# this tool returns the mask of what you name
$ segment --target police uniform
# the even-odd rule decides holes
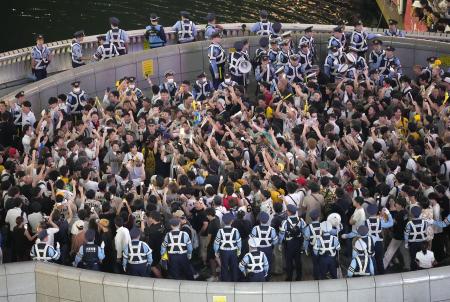
[[[196,101],[203,101],[207,99],[213,93],[214,89],[212,82],[207,80],[203,82],[202,78],[203,79],[206,78],[206,74],[204,72],[197,76],[198,79],[193,86],[193,88],[192,92],[193,96]]]
[[[149,24],[145,29],[145,36],[149,43],[149,47],[152,48],[156,48],[161,47],[166,45],[167,39],[164,31],[164,27],[162,25],[156,24]],[[151,14],[150,19],[152,23],[154,22],[156,23],[159,19],[159,17],[154,14]]]
[[[311,53],[311,58],[312,58],[311,62],[313,65],[316,52],[316,46],[314,37],[310,37],[305,34],[299,40],[298,48],[300,49],[302,45],[307,45],[309,50]],[[312,26],[305,28],[305,33],[309,33],[312,32]]]
[[[371,51],[369,55],[369,70],[371,70],[379,68],[382,60],[385,55],[385,52],[382,48],[381,52],[378,52],[374,50]],[[372,43],[375,45],[382,45],[382,41],[378,39],[375,39]]]
[[[257,239],[258,245],[258,251],[263,252],[267,258],[269,266],[269,272],[272,265],[273,251],[273,247],[278,244],[278,237],[275,229],[271,226],[267,225],[270,217],[266,212],[261,212],[259,218],[261,225],[254,226],[251,232],[251,237]]]
[[[68,94],[66,102],[68,108],[68,112],[74,119],[81,118],[82,112],[84,108],[84,107],[87,103],[88,97],[85,91],[81,89],[79,90],[81,91],[77,92],[72,91]],[[76,89],[80,87],[80,81],[76,81],[71,84],[75,89]]]
[[[112,43],[104,41],[106,40],[105,36],[99,36],[97,37],[99,45],[96,51],[93,56],[96,61],[100,61],[114,57],[119,56],[119,53],[117,47]]]
[[[82,47],[78,39],[84,36],[84,32],[82,31],[78,31],[74,33],[74,39],[71,44],[71,55],[72,67],[74,68],[79,67],[85,65],[85,64],[82,60]]]
[[[392,28],[386,29],[385,28],[384,34],[385,36],[400,37],[405,37],[405,33],[397,28],[398,21],[391,19],[389,19],[388,22],[389,26],[395,26],[395,30],[390,29]]]
[[[316,245],[316,241],[322,234],[322,230],[321,225],[318,219],[321,213],[316,209],[311,211],[309,215],[312,221],[312,222],[305,227],[304,232],[304,241],[303,245],[305,251],[309,251],[311,254],[313,266],[313,276],[315,280],[319,280],[320,276],[320,272],[319,255],[313,252],[313,250]]]
[[[32,70],[32,71],[36,78],[36,80],[40,80],[46,78],[47,76],[47,67],[50,62],[51,51],[44,45],[40,46],[36,45],[32,47],[31,54],[32,60],[33,58],[36,63],[36,64]],[[37,39],[43,39],[43,35],[38,35]]]
[[[268,21],[267,19],[268,15],[268,11],[262,10],[260,12],[260,16],[261,20],[252,25],[251,30],[251,32],[255,33],[260,36],[269,36],[274,33],[273,27],[273,23]]]
[[[285,71],[286,77],[289,81],[291,83],[296,83],[298,84],[303,83],[303,73],[302,66],[299,62],[295,67],[293,63],[294,62],[298,62],[300,57],[296,54],[293,55],[292,54],[289,61],[285,66]]]
[[[388,58],[386,54],[382,59],[380,63],[380,70],[383,75],[389,75],[391,72],[391,68],[395,67],[398,73],[402,73],[400,60],[395,56]],[[395,51],[395,48],[388,46],[385,51]]]
[[[354,30],[351,35],[350,38],[350,47],[353,47],[358,53],[358,54],[363,56],[366,51],[367,51],[368,47],[367,38],[368,40],[368,35],[365,31],[361,32],[356,30]]]
[[[140,100],[145,97],[143,93],[142,90],[137,87],[136,87],[135,83],[136,79],[135,77],[127,77],[128,83],[128,85],[126,89],[125,90],[125,95],[135,95],[138,100]]]
[[[272,83],[270,82],[274,79],[275,73],[275,71],[272,65],[270,63],[266,65],[268,67],[264,70],[263,71],[262,65],[258,65],[255,70],[255,78],[257,82],[263,82]]]
[[[312,68],[312,57],[311,53],[308,48],[308,52],[307,50],[306,54],[303,50],[299,51],[298,56],[299,54],[299,60],[302,67],[302,73],[304,73],[310,69]],[[304,45],[306,45],[305,43]]]
[[[409,221],[406,225],[404,234],[405,246],[409,249],[411,270],[417,270],[417,265],[415,259],[416,253],[421,250],[423,242],[427,241],[427,231],[428,223],[423,219],[419,218],[421,211],[421,207],[412,207],[411,212],[413,219]]]
[[[221,281],[230,282],[234,282],[238,281],[238,267],[239,263],[238,259],[242,246],[241,238],[239,232],[236,228],[231,227],[231,223],[233,219],[233,213],[227,213],[223,215],[222,220],[225,226],[219,230],[216,236],[214,243],[214,248],[215,254],[219,256],[221,265]]]
[[[182,279],[193,280],[193,277],[191,267],[189,260],[192,256],[192,250],[193,250],[191,241],[187,233],[179,230],[179,219],[170,219],[169,224],[174,228],[164,236],[164,240],[161,246],[161,254],[164,258],[167,251],[168,263],[168,271],[171,278],[179,280]],[[176,227],[177,225],[178,222],[178,228]]]
[[[219,43],[212,42],[208,48],[208,56],[210,64],[210,71],[212,76],[214,88],[217,89],[220,83],[223,82],[224,78],[226,58],[225,51]],[[219,33],[213,33],[211,37],[213,38],[218,37]]]
[[[126,31],[122,30],[123,29],[118,28],[119,21],[117,18],[113,17],[110,20],[111,26],[112,28],[107,32],[106,37],[106,41],[107,43],[111,43],[115,45],[119,54],[119,55],[123,55],[127,53],[126,45],[129,41],[128,35],[127,35]]]
[[[358,238],[357,241],[362,241],[365,245],[365,251],[363,251],[367,254],[371,261],[374,266],[375,264],[375,256],[376,252],[375,248],[376,238],[373,236],[369,234],[369,228],[365,225],[361,225],[357,230],[357,234]],[[356,247],[356,242],[354,248],[352,252],[353,257],[357,257],[358,253],[358,249]],[[347,237],[349,238],[353,237],[351,235]]]
[[[332,227],[331,223],[327,221],[321,222],[322,235],[318,236],[315,242],[313,249],[314,254],[319,257],[319,263],[320,279],[325,279],[328,272],[331,275],[332,279],[337,279],[337,269],[338,265],[336,257],[339,249],[340,251],[340,246],[338,238],[335,236],[330,234]]]
[[[102,260],[103,260],[105,256],[103,248],[95,244],[93,240],[81,246],[75,259],[75,263],[77,267],[91,270],[100,271],[100,264]]]
[[[208,13],[206,17],[207,22],[208,22],[205,28],[205,39],[211,39],[212,35],[215,33],[219,33],[221,30],[215,25],[216,15],[213,13]]]
[[[328,42],[327,47],[329,50],[329,55],[331,52],[331,48],[334,47],[335,47],[342,53],[344,46],[342,40],[333,35],[329,38]],[[338,26],[333,29],[333,32],[338,33],[342,33],[342,27]],[[345,36],[344,34],[341,36]]]
[[[374,270],[373,263],[371,258],[366,251],[367,247],[364,241],[358,239],[355,243],[355,248],[357,252],[353,257],[351,261],[350,265],[348,269],[347,277],[357,277],[374,275]]]
[[[15,97],[17,101],[12,104],[11,105],[9,110],[10,112],[10,116],[13,123],[16,128],[16,133],[18,136],[22,136],[22,114],[21,103],[19,103],[19,99],[25,96],[24,91],[19,91],[21,92],[17,93]]]
[[[289,50],[286,52],[283,50],[282,50],[278,52],[276,63],[277,67],[280,66],[284,66],[288,64],[289,63],[289,59],[292,54],[291,50]]]
[[[170,82],[166,80],[161,84],[160,85],[160,90],[165,89],[169,92],[170,96],[172,99],[174,98],[177,91],[178,87],[177,83],[175,82],[176,81]],[[167,80],[167,77],[172,76],[174,76],[174,72],[172,71],[167,71],[164,75],[164,76]]]
[[[324,72],[330,80],[330,82],[334,82],[335,78],[338,73],[338,67],[342,64],[344,60],[343,56],[339,51],[337,47],[333,46],[331,49],[336,54],[330,53],[328,54],[325,60],[324,67]]]
[[[152,251],[147,243],[139,240],[140,234],[140,229],[134,228],[130,231],[130,235],[132,239],[130,243],[124,248],[123,255],[123,266],[124,270],[128,275],[139,276],[148,276],[148,269],[151,265],[153,261],[152,256]]]
[[[175,31],[177,35],[178,39],[178,43],[186,43],[194,41],[197,33],[195,24],[191,21],[188,19],[189,15],[189,13],[184,11],[180,12],[180,13],[183,18],[182,20],[176,22],[176,23],[173,27],[173,31]]]
[[[287,206],[290,215],[287,219],[283,221],[281,227],[280,226],[279,240],[284,243],[286,265],[287,281],[293,281],[293,273],[295,267],[296,273],[296,281],[300,281],[302,277],[301,251],[302,247],[303,235],[303,230],[305,226],[305,221],[297,216],[297,208],[291,204]]]
[[[230,87],[234,87],[238,84],[236,82],[231,79],[231,75],[227,73],[224,76],[224,80],[223,82],[219,84],[218,90],[225,90],[229,88]]]
[[[57,248],[56,249],[52,246],[48,245],[47,242],[43,241],[44,239],[48,237],[47,231],[45,230],[44,230],[39,233],[38,238],[39,236],[39,241],[34,244],[31,249],[30,254],[30,255],[33,261],[34,260],[44,262],[53,262],[58,260],[60,256],[59,244],[57,244]]]
[[[258,239],[251,237],[248,242],[250,250],[243,258],[239,264],[239,268],[244,275],[246,276],[246,280],[250,282],[263,282],[268,274],[270,270],[270,266],[265,253],[256,249],[260,243]]]
[[[228,60],[229,64],[228,69],[229,67],[229,73],[231,74],[232,80],[243,86],[245,85],[245,74],[241,73],[240,69],[239,71],[239,66],[242,61],[247,59],[242,51],[243,46],[243,42],[239,41],[237,41],[234,45],[235,51],[229,54]]]

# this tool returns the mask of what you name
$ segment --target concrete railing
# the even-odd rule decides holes
[[[245,283],[183,281],[126,276],[90,271],[52,264],[28,262],[0,265],[0,301],[19,302],[49,301],[82,302],[210,302],[216,301],[233,302],[283,302],[300,301],[317,302],[321,301],[344,302],[399,302],[403,301],[414,302],[434,302],[450,300],[450,267],[445,267],[419,271],[370,277],[318,281]]]
[[[150,87],[145,79],[142,70],[143,62],[150,63],[153,67],[150,76],[154,84],[159,84],[162,79],[164,72],[170,69],[176,73],[176,80],[188,79],[192,80],[203,71],[208,72],[209,64],[207,54],[208,41],[199,41],[194,43],[170,45],[162,48],[134,52],[128,55],[111,59],[95,64],[90,64],[75,69],[71,69],[37,82],[32,83],[20,89],[25,91],[26,97],[33,103],[33,112],[40,112],[42,108],[46,108],[49,97],[64,93],[68,93],[71,89],[70,83],[80,79],[82,88],[90,95],[102,96],[106,87],[114,87],[115,81],[126,76],[136,76],[138,85],[142,90]],[[383,38],[397,49],[397,54],[400,58],[405,73],[411,75],[413,64],[425,64],[427,56],[441,56],[449,54],[449,48],[447,43],[432,41],[426,41],[415,39]],[[317,44],[320,62],[323,62],[326,52],[328,36],[320,33],[317,37]],[[258,45],[258,37],[249,37],[250,50],[253,54]],[[231,48],[236,40],[241,39],[236,37],[224,39],[222,45],[226,48]],[[2,98],[7,101],[13,100],[17,90]]]
[[[0,53],[0,88],[28,81],[27,79],[31,74],[31,47],[28,47],[3,53]],[[54,54],[54,58],[48,69],[48,73],[53,73],[63,71],[71,68],[70,51],[71,39],[48,43],[47,44]],[[300,24],[288,24],[283,24],[283,31],[291,31],[295,34],[300,34],[307,26],[314,26],[314,30],[318,33],[326,33],[327,40],[334,25]],[[408,39],[424,39],[436,41],[450,42],[450,35],[437,33],[430,33],[408,32],[407,37],[404,39],[405,43],[412,42]],[[130,43],[129,48],[130,52],[136,52],[144,49],[144,29],[128,31],[130,38]],[[232,24],[224,24],[224,28],[226,29],[227,37],[246,36],[250,36],[254,35],[249,30],[252,24],[246,23],[246,28],[244,31],[241,23],[236,23]],[[97,41],[96,36],[86,36],[82,45],[85,55],[92,55],[95,51],[97,47]],[[176,38],[175,33],[171,31],[171,28],[165,28],[168,40],[168,44],[176,44]],[[197,40],[204,40],[204,25],[198,25],[199,28]],[[372,28],[368,28],[369,33],[370,32],[383,34],[384,29]],[[348,26],[347,31],[353,28]]]

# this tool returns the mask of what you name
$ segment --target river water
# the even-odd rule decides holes
[[[0,12],[0,52],[33,45],[35,34],[44,34],[47,41],[52,41],[70,38],[75,31],[83,29],[88,36],[106,32],[109,27],[108,20],[109,16],[117,16],[121,21],[121,27],[125,29],[133,29],[142,28],[147,25],[150,13],[157,13],[160,18],[160,23],[166,26],[171,26],[177,21],[179,10],[188,10],[192,16],[192,20],[198,24],[206,24],[205,17],[208,12],[215,12],[218,16],[218,23],[252,22],[258,19],[259,9],[269,10],[271,21],[329,24],[335,24],[341,20],[351,21],[358,17],[362,19],[367,26],[378,27],[380,20],[380,12],[374,0],[292,0],[288,1],[276,0],[211,0],[207,1],[195,0],[191,1],[181,0],[95,0],[3,0],[3,6]],[[383,20],[381,26],[385,25]]]

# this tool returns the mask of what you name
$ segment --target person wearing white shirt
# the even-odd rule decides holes
[[[143,162],[144,158],[142,153],[140,152],[138,152],[137,146],[133,143],[131,144],[130,145],[130,152],[126,153],[123,160],[123,164],[125,165],[130,161],[139,162]]]
[[[32,128],[35,123],[36,123],[36,119],[34,114],[31,110],[31,103],[28,101],[24,101],[22,104],[22,117],[21,115],[22,121],[22,127],[24,127],[26,125],[31,125]]]
[[[364,199],[361,197],[355,197],[353,201],[353,206],[356,208],[353,214],[350,219],[350,223],[352,226],[352,230],[353,232],[357,232],[358,227],[365,224],[366,218],[365,211],[363,207]]]
[[[423,245],[422,250],[416,253],[416,259],[417,264],[420,269],[427,269],[431,268],[436,265],[436,263],[433,252],[427,249],[428,244],[426,243],[428,242],[424,242]]]
[[[11,233],[16,225],[16,218],[20,216],[24,217],[24,224],[28,223],[27,216],[25,212],[20,208],[21,205],[20,198],[15,198],[12,202],[14,207],[8,211],[5,218],[5,222],[9,224],[10,229]]]
[[[34,137],[33,133],[33,129],[31,125],[25,125],[23,128],[24,135],[22,139],[22,144],[24,149],[24,153],[27,154],[30,152],[31,146],[31,141]]]
[[[116,229],[117,227],[116,235],[114,239],[115,247],[115,249],[117,253],[116,259],[117,259],[118,266],[121,266],[122,262],[122,257],[124,248],[131,242],[131,238],[129,232],[129,230],[123,226],[123,219],[120,217],[116,217],[115,221]]]

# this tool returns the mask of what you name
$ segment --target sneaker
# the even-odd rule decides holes
[[[218,280],[218,278],[214,276],[212,276],[208,278],[205,280],[208,282],[217,282]]]
[[[196,280],[201,276],[197,273],[195,273],[193,276],[194,280]]]

